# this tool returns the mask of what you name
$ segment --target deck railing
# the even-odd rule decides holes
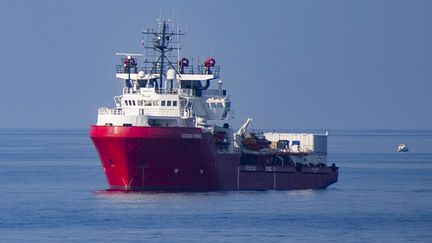
[[[123,94],[138,94],[142,92],[154,92],[158,94],[176,94],[178,93],[178,89],[168,89],[158,88],[144,89],[144,91],[139,89],[135,90],[132,88],[124,87],[123,90]]]
[[[127,67],[123,65],[117,65],[116,68],[116,72],[119,73],[129,73],[129,70],[131,74],[140,72],[141,71],[142,71],[147,74],[151,72],[153,68],[140,66],[134,67]]]
[[[167,89],[159,88],[155,88],[155,92],[159,94],[177,94],[178,92],[178,90],[176,89]]]
[[[107,115],[124,115],[124,111],[122,109],[116,108],[111,109],[106,107],[102,107],[98,109],[98,114]]]
[[[139,89],[135,90],[132,88],[124,87],[123,90],[123,94],[138,94],[142,92],[154,92],[158,94],[176,94],[184,96],[191,96],[195,95],[195,93],[193,89],[175,89],[177,88],[171,89],[158,88],[144,89],[144,91],[143,91]],[[226,91],[224,90],[203,90],[201,95],[208,96],[226,96]]]
[[[192,67],[185,67],[183,68],[183,72],[180,73],[182,74],[213,74],[214,76],[218,76],[220,69],[220,67],[218,66],[212,67],[209,69],[204,66],[201,65],[197,67],[190,66]]]
[[[204,66],[201,65],[197,67],[184,67],[182,72],[179,74],[213,74],[214,76],[218,76],[220,71],[220,67],[218,66],[212,67],[209,69]],[[116,68],[116,72],[119,73],[137,73],[143,70],[145,74],[154,73],[158,73],[156,72],[160,70],[156,70],[152,67],[145,67],[141,66],[131,67],[127,67],[123,65],[117,65]]]

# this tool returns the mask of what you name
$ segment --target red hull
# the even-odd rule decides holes
[[[217,152],[213,135],[202,132],[200,128],[162,127],[118,127],[92,126],[90,130],[90,136],[99,154],[110,188],[114,190],[123,190],[178,191],[244,190],[269,190],[310,189],[325,188],[337,181],[338,167],[311,167],[296,168],[292,166],[253,166],[241,165],[241,154],[222,154]]]

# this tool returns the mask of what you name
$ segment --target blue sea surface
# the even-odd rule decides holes
[[[329,242],[432,242],[432,130],[330,130],[329,145],[329,162],[335,162],[340,168],[340,177],[337,183],[324,190],[188,193],[108,193],[106,180],[96,152],[86,130],[0,129],[0,242],[130,242],[134,241],[177,242]],[[397,153],[396,149],[399,143],[408,143],[410,153]]]

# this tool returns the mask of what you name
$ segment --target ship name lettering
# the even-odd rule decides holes
[[[202,137],[202,135],[200,134],[189,134],[183,133],[182,135],[181,133],[181,138],[184,139],[201,139]]]

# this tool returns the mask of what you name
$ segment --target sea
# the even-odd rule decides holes
[[[97,154],[89,138],[87,129],[0,129],[0,242],[432,242],[432,130],[330,130],[328,142],[328,161],[340,167],[340,181],[326,189],[283,191],[247,191],[192,193],[113,193],[105,192],[108,186]],[[411,150],[407,153],[396,153],[399,143],[406,143]]]

